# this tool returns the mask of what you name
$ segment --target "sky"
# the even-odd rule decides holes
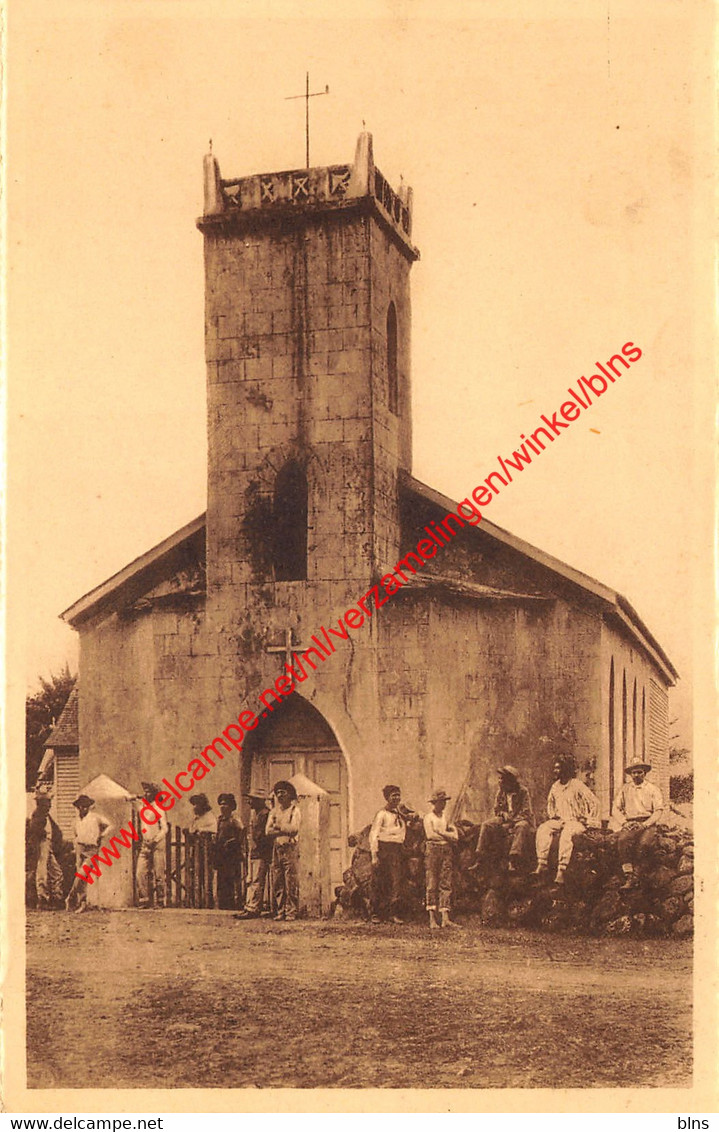
[[[25,689],[76,656],[76,635],[57,618],[72,602],[205,509],[206,447],[202,238],[194,224],[202,209],[202,159],[211,138],[224,178],[304,165],[304,102],[286,97],[303,92],[307,69],[313,90],[331,90],[311,103],[311,164],[349,162],[363,124],[373,133],[376,164],[396,188],[401,176],[414,190],[414,238],[422,257],[413,269],[412,374],[415,477],[454,498],[463,498],[576,383],[630,340],[642,347],[643,359],[486,511],[486,517],[628,596],[683,676],[672,706],[687,741],[693,650],[693,610],[708,561],[711,515],[705,501],[713,392],[703,364],[701,228],[707,166],[704,139],[711,44],[697,15],[702,5],[607,3],[366,4],[361,19],[340,3],[324,19],[283,16],[281,6],[125,0],[108,3],[15,1],[9,16],[8,449],[10,684]]]

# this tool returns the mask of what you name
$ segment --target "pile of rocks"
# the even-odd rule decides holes
[[[454,907],[457,911],[478,912],[482,923],[488,926],[526,926],[554,932],[575,931],[594,935],[656,937],[672,935],[689,937],[693,931],[693,836],[688,829],[660,826],[652,855],[637,869],[637,886],[626,891],[617,853],[617,835],[611,831],[589,830],[577,837],[564,886],[552,885],[551,858],[549,880],[540,880],[529,873],[510,873],[500,861],[481,871],[474,869],[478,826],[459,822],[460,838],[455,857]],[[354,849],[351,866],[344,874],[344,883],[337,891],[337,903],[345,914],[367,916],[370,908],[371,867],[367,827],[349,840]],[[423,911],[423,850],[421,829],[409,827],[406,845],[407,884],[406,913],[420,915]]]

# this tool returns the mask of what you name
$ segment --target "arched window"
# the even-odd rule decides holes
[[[627,746],[628,732],[627,691],[626,670],[623,671],[622,692],[622,770],[627,766]]]
[[[276,478],[273,514],[273,560],[275,581],[305,580],[307,576],[307,539],[308,497],[307,478],[301,466],[294,461],[289,461],[281,470]]]
[[[397,355],[398,351],[397,340],[397,317],[394,303],[390,302],[387,314],[387,365],[389,389],[389,409],[396,415],[399,411],[399,389]]]

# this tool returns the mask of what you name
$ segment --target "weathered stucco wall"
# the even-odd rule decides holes
[[[602,647],[601,685],[602,707],[602,742],[604,770],[600,784],[603,800],[608,808],[624,780],[624,767],[637,760],[649,762],[653,768],[649,778],[661,788],[665,801],[669,798],[668,703],[665,681],[660,678],[656,668],[641,650],[620,630],[604,623],[601,636]]]

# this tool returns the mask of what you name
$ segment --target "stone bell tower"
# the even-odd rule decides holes
[[[354,590],[395,562],[398,548],[397,474],[411,465],[409,270],[419,253],[411,242],[412,201],[408,187],[396,193],[374,165],[371,134],[360,134],[353,163],[222,180],[215,156],[204,158],[204,215],[197,221],[205,242],[209,457],[207,532],[208,596],[237,587],[345,581]]]

